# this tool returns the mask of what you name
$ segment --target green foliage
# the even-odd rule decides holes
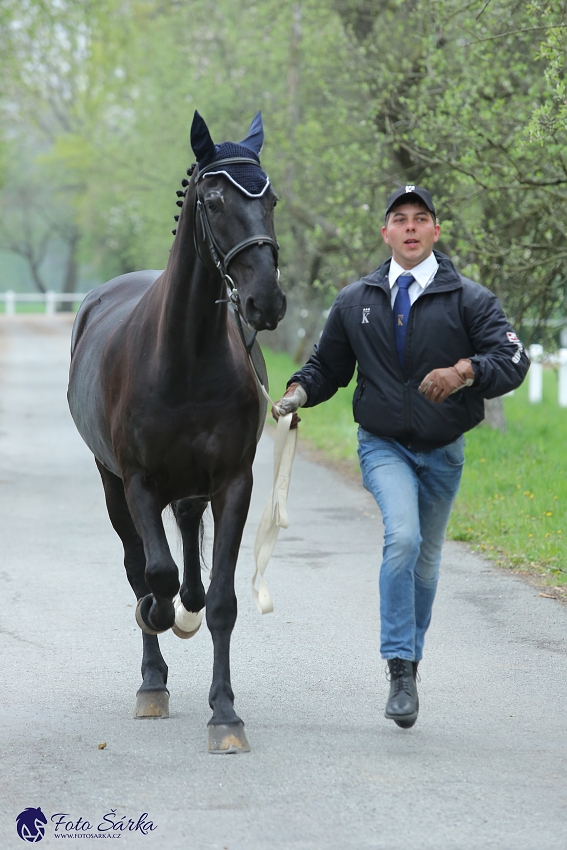
[[[567,570],[567,543],[564,538],[567,534],[567,456],[563,437],[567,423],[567,411],[557,406],[557,374],[553,369],[544,373],[544,401],[539,405],[528,404],[526,383],[504,402],[509,430],[505,435],[484,427],[476,429],[467,435],[466,462],[462,485],[449,528],[449,537],[465,540],[493,559],[521,568],[535,566],[561,578],[561,573]]]
[[[527,132],[534,120],[534,104],[550,108],[550,85],[555,81],[555,99],[562,97],[560,38],[564,37],[566,3],[461,2],[446,0],[431,4],[415,0],[401,0],[395,3],[367,5],[371,23],[358,32],[352,24],[353,41],[364,55],[371,81],[374,121],[385,159],[399,183],[424,183],[434,190],[443,223],[442,245],[464,272],[480,280],[498,295],[519,324],[523,317],[545,320],[565,313],[565,262],[567,255],[565,192],[562,188],[567,182],[567,167],[558,135],[548,138],[544,150]],[[352,22],[353,6],[349,5],[343,16]],[[407,31],[408,15],[415,24]],[[365,4],[355,4],[358,14]],[[384,171],[376,175],[382,182]]]
[[[334,0],[299,0],[284,4],[271,0],[194,0],[189,4],[159,0],[4,0],[0,17],[0,68],[3,74],[1,139],[14,140],[26,151],[26,162],[8,162],[6,185],[21,185],[23,175],[37,170],[57,212],[58,228],[71,241],[79,235],[82,260],[97,264],[103,277],[141,267],[164,267],[171,241],[175,190],[190,161],[189,126],[196,107],[209,122],[215,141],[242,138],[255,111],[261,107],[267,128],[263,161],[283,202],[276,214],[285,284],[297,309],[308,307],[307,342],[317,337],[323,310],[343,285],[377,265],[387,254],[378,234],[385,197],[397,185],[422,181],[435,193],[443,224],[441,248],[452,254],[460,268],[495,291],[518,322],[527,317],[537,337],[544,335],[545,320],[565,314],[567,240],[565,226],[565,31],[567,0],[473,0],[439,0],[434,4],[420,0]],[[286,343],[291,351],[297,345],[296,326]]]
[[[531,138],[543,145],[564,145],[564,136],[567,129],[567,89],[565,79],[567,52],[567,23],[566,16],[567,8],[564,2],[547,2],[540,0],[533,0],[531,7],[546,29],[545,36],[542,40],[539,51],[539,57],[544,65],[545,90],[539,105],[534,110],[529,128]]]
[[[349,387],[341,389],[321,407],[301,409],[300,437],[311,447],[320,450],[332,461],[341,462],[351,462],[354,470],[356,469],[357,427],[353,420],[352,407],[352,398],[355,387],[354,379]],[[281,397],[285,391],[288,380],[298,367],[286,353],[276,353],[268,349],[263,349],[269,376],[271,398],[275,400]],[[268,421],[272,421],[269,410]]]

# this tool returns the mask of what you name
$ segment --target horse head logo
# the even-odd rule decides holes
[[[44,836],[45,826],[47,823],[47,819],[39,807],[35,808],[28,807],[17,816],[16,821],[18,836],[27,842],[34,843],[42,840]]]

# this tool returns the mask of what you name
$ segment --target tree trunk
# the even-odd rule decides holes
[[[507,425],[503,407],[502,397],[498,397],[493,399],[485,399],[484,403],[485,417],[483,424],[484,424],[493,429],[505,433],[507,429]]]
[[[78,262],[77,258],[79,238],[78,232],[74,232],[68,240],[69,252],[64,283],[62,290],[63,293],[75,293],[78,279]],[[73,303],[66,301],[60,303],[58,308],[60,312],[70,312],[73,308]]]

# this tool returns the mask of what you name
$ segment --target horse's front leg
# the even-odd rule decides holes
[[[142,630],[148,634],[156,634],[167,630],[173,626],[175,617],[173,598],[179,590],[179,576],[177,567],[170,552],[161,516],[162,511],[156,489],[143,473],[137,473],[124,478],[124,486],[127,503],[136,529],[143,542],[146,563],[145,570],[145,582],[151,592],[139,600],[135,618]]]
[[[126,502],[124,488],[122,480],[109,471],[97,460],[96,463],[102,479],[109,516],[115,530],[121,539],[124,547],[124,563],[129,581],[138,601],[148,594],[149,590],[145,580],[145,555],[142,541],[136,529]],[[142,684],[137,693],[134,717],[169,717],[169,692],[166,688],[168,669],[161,653],[157,636],[143,633]]]
[[[234,577],[237,558],[250,501],[252,486],[252,472],[250,467],[212,497],[211,504],[215,526],[212,576],[206,599],[206,610],[207,624],[212,635],[214,650],[213,678],[209,696],[209,703],[214,713],[209,723],[209,751],[215,753],[248,752],[250,748],[246,739],[243,722],[236,714],[233,707],[234,697],[230,679],[230,641],[237,614],[237,603],[234,586]]]

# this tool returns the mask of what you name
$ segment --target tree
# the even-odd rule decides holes
[[[563,87],[565,0],[472,0],[440,0],[434,5],[421,0],[295,0],[291,3],[196,0],[189,4],[157,0],[24,0],[5,0],[0,17],[0,59],[7,82],[2,96],[4,139],[32,139],[30,163],[47,174],[54,206],[62,216],[58,233],[67,241],[69,262],[61,277],[71,286],[78,257],[95,262],[104,278],[139,267],[163,267],[171,242],[176,187],[190,162],[189,127],[195,107],[204,114],[217,141],[242,138],[255,111],[262,108],[267,132],[262,161],[283,201],[276,214],[283,278],[290,297],[290,317],[281,330],[283,344],[301,357],[322,327],[322,313],[342,286],[376,266],[387,255],[378,233],[386,197],[395,186],[423,181],[434,191],[444,225],[441,249],[452,255],[461,270],[495,290],[516,322],[526,317],[541,335],[547,319],[565,313],[566,253],[564,185],[567,181],[561,130],[565,123]]]
[[[382,3],[343,2],[338,7],[353,44],[367,68],[378,151],[385,154],[379,180],[389,171],[391,184],[426,182],[438,199],[444,225],[443,245],[464,271],[496,292],[518,324],[525,316],[542,322],[536,333],[541,333],[545,320],[565,311],[567,241],[564,228],[567,167],[562,146],[552,141],[543,150],[529,134],[534,102],[543,101],[548,110],[549,83],[545,79],[546,54],[539,46],[547,31],[547,45],[565,25],[565,3],[487,2],[464,3],[447,0],[432,5],[418,0]],[[405,24],[409,15],[414,23],[410,32]]]
[[[96,4],[96,10],[78,0],[60,0],[49,2],[17,2],[5,0],[0,21],[0,54],[3,58],[4,86],[2,101],[4,130],[2,142],[12,155],[4,155],[6,187],[2,199],[3,215],[0,224],[0,242],[5,248],[21,255],[28,261],[32,280],[39,289],[46,289],[40,273],[41,262],[55,240],[67,246],[67,257],[61,272],[61,286],[64,292],[76,291],[79,253],[82,236],[81,205],[87,183],[88,160],[84,157],[91,128],[111,87],[112,76],[103,67],[107,54],[101,58],[96,49],[97,39],[104,40],[105,15],[114,4]],[[38,179],[35,187],[30,174]]]

